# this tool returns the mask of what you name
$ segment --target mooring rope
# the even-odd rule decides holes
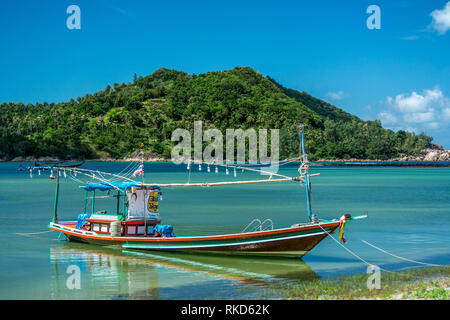
[[[319,227],[331,237],[337,244],[343,248],[348,252],[367,265],[372,267],[375,266],[374,264],[370,263],[364,259],[354,252],[343,245],[336,239],[326,230],[319,224]],[[379,269],[389,273],[396,273],[398,272],[391,271],[377,266]]]
[[[54,230],[50,230],[46,231],[39,232],[29,233],[14,233],[20,235],[26,235],[24,236],[28,235],[31,235],[40,234],[52,232]]]
[[[399,256],[389,252],[374,245],[370,243],[365,240],[359,238],[362,242],[384,253],[405,261],[433,267],[441,267],[444,265],[433,264],[417,261]],[[369,266],[374,266],[374,264],[372,264],[365,260],[357,254],[342,244],[327,231],[319,224],[319,227],[331,237],[337,244],[343,248],[348,252]],[[396,274],[400,274],[397,272],[388,270],[377,266],[380,270],[390,273]]]
[[[38,232],[30,233],[14,233],[14,234],[22,236],[36,238],[40,239],[44,239],[53,241],[57,241],[59,240],[59,236],[58,239],[51,239],[46,237],[42,237],[36,236],[34,235],[48,233],[53,231],[54,230],[49,230],[47,231]]]
[[[365,240],[361,239],[360,239],[362,242],[386,254],[390,255],[399,259],[402,260],[419,264],[424,265],[436,267],[442,267],[443,265],[432,264],[418,261],[413,260],[396,255],[378,247],[372,244]]]

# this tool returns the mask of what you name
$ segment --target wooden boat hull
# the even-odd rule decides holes
[[[158,251],[174,251],[231,254],[288,257],[301,257],[313,248],[330,233],[332,233],[339,225],[339,221],[334,220],[329,222],[302,225],[297,227],[293,227],[281,229],[251,232],[225,235],[165,238],[161,237],[124,236],[118,237],[97,234],[93,232],[75,229],[73,225],[69,223],[49,224],[50,229],[60,232],[66,235],[69,240],[80,242],[104,245],[119,245],[127,249]]]

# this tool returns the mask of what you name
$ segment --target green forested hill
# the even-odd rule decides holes
[[[344,121],[361,120],[355,116],[345,112],[345,111],[334,106],[322,100],[315,98],[307,93],[305,92],[301,92],[292,89],[286,88],[279,84],[272,78],[268,77],[271,81],[275,83],[286,95],[300,102],[320,115],[328,119],[338,121]]]
[[[99,158],[121,158],[135,151],[141,143],[145,143],[147,151],[152,151],[161,156],[169,157],[173,143],[170,136],[176,128],[192,129],[194,121],[201,120],[205,128],[215,127],[225,134],[225,129],[252,128],[280,129],[280,158],[298,156],[298,134],[296,124],[303,123],[307,126],[306,139],[310,159],[388,159],[403,153],[410,154],[428,146],[432,138],[422,134],[416,135],[403,131],[394,132],[383,128],[379,121],[364,121],[306,93],[286,88],[248,67],[237,67],[232,70],[193,75],[174,70],[159,69],[149,76],[135,78],[132,83],[108,85],[104,90],[62,103],[41,103],[25,105],[21,103],[4,103],[0,105],[0,158],[11,159],[18,156],[26,157],[52,156],[62,158],[90,159]]]

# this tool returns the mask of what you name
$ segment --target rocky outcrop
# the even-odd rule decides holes
[[[30,156],[26,157],[22,157],[20,156],[12,159],[5,158],[1,159],[0,160],[1,161],[21,162],[45,162],[60,161],[60,159],[53,157],[41,157],[37,158]]]
[[[391,160],[398,161],[450,161],[450,150],[445,150],[441,147],[443,146],[436,145],[432,145],[432,147],[430,148],[424,149],[419,153],[415,155],[402,156],[397,158]]]
[[[144,152],[144,161],[154,162],[161,161],[168,161],[168,159],[164,157],[158,155],[154,152],[148,151],[150,152]],[[142,154],[140,151],[136,151],[128,155],[123,158],[124,161],[142,161]]]

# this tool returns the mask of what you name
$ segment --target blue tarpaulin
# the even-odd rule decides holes
[[[174,233],[173,232],[173,226],[169,225],[161,225],[159,224],[154,226],[155,236],[170,237],[175,237]]]
[[[91,215],[91,213],[83,213],[78,215],[77,220],[76,229],[81,229],[82,226],[86,223],[86,219],[90,217]]]
[[[87,191],[92,191],[97,190],[106,191],[118,188],[122,190],[124,190],[128,189],[132,187],[141,187],[141,183],[135,182],[110,182],[106,183],[102,182],[103,183],[98,183],[88,184],[84,186],[80,186]],[[157,186],[154,186],[151,188],[156,189],[161,189]]]

